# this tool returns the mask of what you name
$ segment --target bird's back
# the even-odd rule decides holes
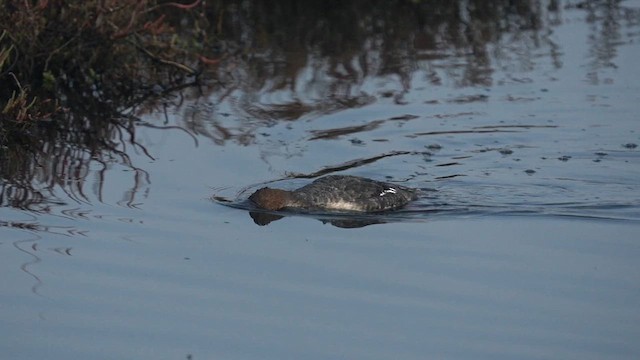
[[[371,212],[395,209],[403,206],[417,197],[417,190],[402,186],[354,176],[340,175],[329,175],[316,180],[310,184],[293,191],[294,196],[299,204],[303,207],[315,209],[345,210]]]

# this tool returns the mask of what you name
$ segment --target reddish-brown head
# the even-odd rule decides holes
[[[287,191],[279,189],[273,189],[266,187],[258,190],[252,194],[249,198],[255,205],[261,208],[269,210],[279,210],[287,206],[290,198],[290,193]]]

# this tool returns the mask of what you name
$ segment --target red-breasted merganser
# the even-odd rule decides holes
[[[397,185],[354,176],[338,175],[332,175],[320,178],[305,186],[296,190],[290,191],[265,187],[254,192],[249,198],[256,206],[269,210],[280,210],[284,208],[319,210],[344,210],[362,212],[376,212],[400,208],[417,198],[417,189]]]

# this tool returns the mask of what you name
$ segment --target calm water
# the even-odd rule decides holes
[[[489,38],[481,55],[471,45],[427,44],[419,36],[388,50],[371,38],[364,53],[327,59],[296,53],[302,64],[294,72],[260,60],[267,51],[258,47],[253,62],[270,77],[261,84],[249,83],[241,72],[259,70],[228,66],[240,85],[202,97],[191,96],[165,113],[146,114],[136,130],[138,145],[124,144],[133,166],[119,161],[90,161],[76,180],[51,186],[34,178],[34,184],[54,195],[37,209],[0,206],[0,350],[7,358],[24,359],[499,359],[631,359],[640,357],[640,148],[640,69],[640,1],[624,1],[617,5],[586,2],[588,8],[576,3],[542,3],[538,11],[539,31],[508,27],[496,36],[479,31],[473,36]],[[284,188],[302,185],[319,173],[352,174],[396,182],[423,189],[424,196],[406,209],[390,214],[357,217],[289,216],[258,226],[242,203],[252,189],[271,180]]]

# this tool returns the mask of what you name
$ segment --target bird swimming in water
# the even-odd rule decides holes
[[[361,212],[377,212],[399,208],[416,199],[419,190],[393,184],[355,176],[341,175],[330,175],[318,179],[307,185],[296,190],[290,191],[265,187],[254,192],[249,198],[257,207],[269,210],[279,210],[287,208],[294,209],[319,210],[341,210]]]

